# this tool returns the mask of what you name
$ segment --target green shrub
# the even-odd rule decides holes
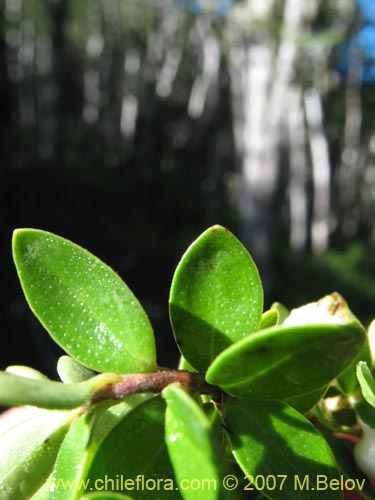
[[[368,476],[375,476],[373,456],[375,392],[374,370],[373,329],[367,332],[350,310],[344,299],[336,292],[290,312],[278,302],[264,313],[262,286],[256,266],[242,244],[224,227],[214,226],[206,230],[185,252],[172,280],[169,305],[171,325],[181,354],[179,370],[158,367],[152,326],[141,305],[117,274],[88,251],[54,234],[34,229],[19,229],[14,232],[13,249],[15,263],[28,305],[51,336],[68,353],[59,360],[57,369],[62,382],[52,381],[29,367],[13,366],[0,373],[0,403],[8,406],[21,405],[16,422],[0,435],[0,498],[4,500],[41,499],[68,500],[83,499],[102,500],[134,498],[205,500],[246,498],[295,499],[342,499],[343,490],[357,488],[365,498],[375,499]],[[340,438],[340,433],[363,435],[355,422],[360,422],[366,433],[354,451],[351,442]],[[355,457],[363,471],[358,470]]]

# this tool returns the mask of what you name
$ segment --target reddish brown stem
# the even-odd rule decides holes
[[[214,398],[218,397],[220,390],[216,387],[209,384],[204,380],[204,375],[181,370],[167,370],[151,373],[129,374],[122,375],[120,382],[112,384],[107,384],[100,388],[95,394],[92,400],[93,403],[108,399],[122,399],[130,394],[141,393],[159,393],[168,385],[174,382],[178,382],[192,392],[199,391],[205,394],[211,394]]]

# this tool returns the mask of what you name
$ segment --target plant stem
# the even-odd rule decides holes
[[[129,374],[121,375],[121,380],[115,383],[105,384],[96,391],[92,399],[92,403],[96,403],[108,399],[122,399],[131,394],[140,393],[159,393],[168,385],[175,382],[178,382],[192,392],[199,391],[203,394],[211,394],[215,399],[220,396],[221,392],[218,387],[211,385],[206,382],[203,374],[190,372],[182,370],[165,370],[157,372],[134,374]]]

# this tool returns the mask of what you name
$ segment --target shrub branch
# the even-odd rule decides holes
[[[207,383],[203,374],[180,370],[163,370],[158,372],[134,374],[122,374],[119,382],[106,384],[99,388],[94,395],[92,399],[92,403],[96,403],[104,400],[113,399],[117,400],[122,399],[129,395],[137,393],[151,393],[158,394],[167,386],[172,383],[178,382],[190,392],[194,392],[198,391],[204,394],[209,394],[215,399],[219,398],[221,394],[221,390],[217,387]]]

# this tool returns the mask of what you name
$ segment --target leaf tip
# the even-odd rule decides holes
[[[22,236],[25,230],[24,228],[17,228],[13,230],[12,237],[12,245],[13,251],[15,248],[20,238],[22,238]]]
[[[35,231],[34,229],[28,228],[17,228],[13,230],[12,239],[13,242],[17,241],[25,235],[26,234]]]
[[[12,241],[12,245],[13,255],[16,261],[17,253],[25,250],[24,248],[27,244],[26,242],[29,240],[30,236],[34,235],[38,232],[42,231],[30,228],[17,228],[13,230]]]
[[[220,224],[215,224],[209,228],[209,231],[214,232],[218,231],[222,231],[229,232],[229,230],[223,226],[219,225]]]

